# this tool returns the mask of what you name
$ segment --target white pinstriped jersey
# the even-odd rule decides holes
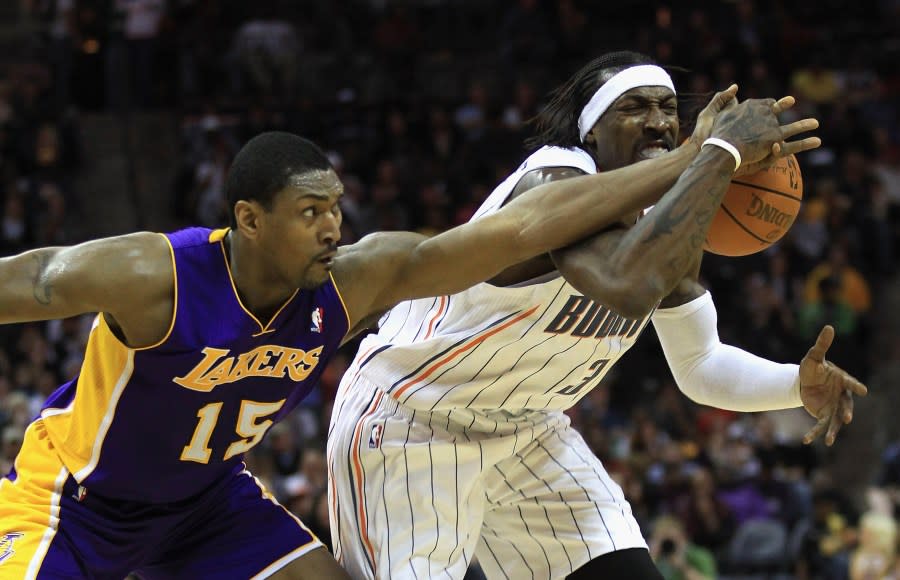
[[[468,412],[474,425],[477,414],[513,414],[569,408],[602,380],[608,370],[636,340],[650,318],[636,320],[624,318],[579,293],[556,272],[527,284],[505,288],[483,283],[455,295],[403,302],[382,317],[379,332],[365,338],[345,381],[350,382],[357,374],[389,393],[396,400],[414,409],[442,412],[448,411],[462,421]],[[597,173],[593,160],[584,150],[545,147],[535,152],[488,197],[473,219],[498,210],[525,173],[539,167],[575,167],[587,173]]]

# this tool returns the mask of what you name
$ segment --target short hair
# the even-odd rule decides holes
[[[559,87],[550,93],[550,102],[528,123],[535,128],[535,135],[525,141],[526,147],[536,149],[542,146],[549,145],[567,148],[579,147],[583,144],[579,134],[578,120],[582,110],[595,93],[611,76],[628,68],[640,65],[657,64],[651,57],[637,52],[629,51],[617,51],[604,54],[586,64]]]
[[[236,219],[234,215],[234,206],[240,200],[255,200],[267,210],[271,210],[275,195],[286,187],[291,176],[298,175],[317,170],[329,170],[333,167],[324,152],[311,141],[291,133],[274,131],[261,133],[248,141],[234,158],[226,180],[225,190],[231,214],[231,226],[236,228]]]

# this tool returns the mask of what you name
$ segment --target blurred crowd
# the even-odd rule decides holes
[[[590,2],[586,0],[263,0],[22,0],[15,25],[30,31],[24,57],[0,59],[0,251],[4,256],[35,246],[75,242],[66,227],[79,212],[79,193],[71,186],[82,168],[80,116],[147,110],[171,112],[180,134],[172,218],[183,224],[223,225],[228,218],[223,186],[230,161],[243,142],[264,129],[284,129],[309,137],[327,150],[346,187],[344,243],[378,229],[408,229],[432,234],[467,220],[485,197],[528,153],[522,143],[549,90],[594,56],[615,49],[639,50],[670,67],[679,91],[684,124],[712,92],[738,81],[741,97],[796,96],[795,116],[817,116],[824,147],[801,157],[805,202],[788,236],[766,252],[738,259],[707,255],[701,275],[716,299],[722,340],[777,361],[798,362],[826,322],[837,329],[830,359],[866,381],[900,358],[900,340],[891,336],[892,315],[882,307],[897,290],[895,263],[900,244],[900,8],[898,0],[791,2],[784,0]],[[802,410],[741,415],[697,406],[676,390],[652,330],[570,415],[629,498],[665,578],[712,578],[743,574],[826,579],[900,578],[896,516],[900,502],[900,441],[887,446],[867,493],[852,496],[837,482],[824,448],[800,443],[810,423]],[[0,328],[0,425],[3,471],[10,466],[26,424],[57,384],[75,375],[91,320],[87,317]],[[351,343],[329,367],[319,388],[290,421],[277,425],[247,459],[251,469],[327,542],[324,445],[332,395],[356,347]]]

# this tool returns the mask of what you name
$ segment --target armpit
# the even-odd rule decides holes
[[[664,298],[660,303],[659,308],[671,308],[685,304],[701,296],[706,290],[697,280],[690,278],[684,278],[669,295]]]

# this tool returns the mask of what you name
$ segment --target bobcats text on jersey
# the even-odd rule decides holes
[[[572,294],[556,316],[544,330],[546,333],[563,334],[567,333],[577,337],[593,337],[599,339],[611,336],[624,336],[630,338],[642,327],[645,319],[631,319],[620,316],[611,311],[607,307],[581,295]]]

